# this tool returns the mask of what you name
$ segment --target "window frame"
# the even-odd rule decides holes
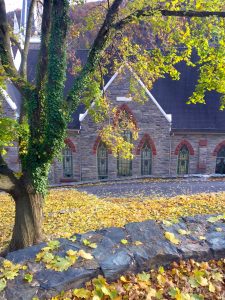
[[[126,159],[121,157],[119,153],[118,152],[117,159],[117,177],[127,177],[132,176],[132,159]],[[125,141],[132,142],[132,133],[131,131],[126,129],[123,133],[123,138],[124,136]],[[126,172],[126,168],[128,167],[128,172]],[[124,165],[126,167],[124,168],[123,167]],[[121,173],[121,169],[122,167],[122,172]],[[124,170],[124,173],[123,171]]]
[[[70,147],[66,146],[63,150],[63,155],[62,153],[63,159],[63,167],[62,171],[63,175],[63,178],[72,179],[74,175],[73,164],[73,152]],[[68,156],[69,157],[70,163],[70,172],[71,170],[70,174],[69,171],[67,176],[66,170],[65,165],[66,165],[65,160]],[[69,151],[70,152],[69,154],[65,154],[65,151]]]
[[[142,147],[140,152],[141,156],[141,175],[144,176],[152,175],[152,150],[150,146],[149,146],[147,142],[145,142]],[[144,160],[143,156],[143,152],[144,148],[148,148],[146,149],[150,150],[150,156],[147,160],[146,157]],[[149,162],[149,165],[147,174],[145,173],[144,172],[144,165],[143,165],[146,160],[150,161]]]
[[[108,150],[105,144],[105,142],[104,144],[101,140],[99,144],[100,145],[98,145],[96,153],[97,165],[97,176],[99,180],[107,179],[108,177]],[[106,174],[104,174],[100,175],[99,169],[100,171],[99,164],[99,151],[100,147],[104,147],[106,151],[105,154],[106,152],[105,160],[106,158]]]
[[[218,152],[216,158],[215,174],[218,174],[225,175],[225,146],[222,146]],[[223,172],[218,172],[217,169],[218,163],[218,160],[220,160],[221,164],[223,159]],[[224,156],[221,156],[221,152],[222,154],[224,151]]]
[[[177,163],[177,174],[180,175],[188,175],[189,173],[190,156],[190,152],[187,145],[184,144],[179,150],[178,154]],[[184,148],[187,150],[188,156],[187,163],[186,172],[184,173],[180,172],[180,162],[183,160],[181,160],[180,156],[181,152]],[[187,161],[185,160],[184,160],[183,161]]]

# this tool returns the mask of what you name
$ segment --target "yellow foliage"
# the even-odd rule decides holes
[[[222,259],[218,261],[213,260],[208,262],[197,262],[193,260],[190,260],[186,262],[182,261],[172,263],[170,267],[165,269],[162,266],[157,269],[151,270],[148,272],[143,272],[136,275],[132,274],[121,276],[117,282],[108,283],[104,278],[100,276],[87,283],[85,288],[71,290],[53,299],[57,300],[74,299],[74,300],[83,299],[89,299],[108,300],[112,299],[119,300],[137,299],[155,300],[159,299],[168,300],[197,300],[216,299],[214,300],[224,299],[224,283],[223,281],[225,273],[225,260]]]
[[[52,239],[60,237],[64,237],[73,236],[77,233],[81,233],[92,230],[113,226],[123,226],[129,222],[140,222],[148,219],[163,220],[169,219],[174,220],[182,216],[200,214],[205,214],[224,213],[225,201],[225,192],[208,194],[188,195],[178,196],[170,198],[153,198],[140,196],[125,198],[127,197],[115,198],[100,198],[83,192],[79,192],[75,190],[67,190],[51,190],[45,201],[44,212],[44,233],[48,239]],[[5,194],[0,194],[0,233],[0,248],[5,247],[10,238],[14,222],[14,202]]]

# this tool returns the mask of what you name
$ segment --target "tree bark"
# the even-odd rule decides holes
[[[43,204],[44,196],[34,191],[33,187],[29,183],[21,182],[20,183],[11,194],[15,201],[15,221],[12,238],[9,246],[8,251],[13,251],[34,245],[42,241],[42,232],[43,210]]]

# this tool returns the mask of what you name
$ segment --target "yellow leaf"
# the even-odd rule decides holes
[[[188,231],[182,229],[179,229],[178,232],[179,234],[184,235],[188,235],[192,232]]]
[[[157,276],[157,280],[159,284],[160,285],[164,285],[166,281],[166,279],[162,274],[158,274]]]
[[[129,282],[124,276],[121,276],[120,279],[121,281],[126,283]]]
[[[79,256],[85,259],[89,260],[93,259],[93,256],[89,253],[88,253],[83,250],[79,250],[77,254]]]
[[[139,241],[135,241],[134,243],[136,246],[143,245],[143,243]]]
[[[77,251],[75,251],[71,249],[70,249],[66,252],[68,256],[76,256],[77,255]]]
[[[121,242],[121,243],[125,245],[129,243],[128,242],[126,239],[122,239]]]
[[[208,285],[208,281],[207,278],[205,278],[201,276],[199,278],[198,276],[197,282],[202,286],[207,286]]]
[[[91,243],[90,242],[89,247],[94,249],[97,248],[97,244],[95,243]]]
[[[218,227],[216,229],[217,232],[222,232],[222,228]]]
[[[209,286],[209,291],[213,293],[215,292],[215,287],[210,281]]]
[[[74,289],[73,293],[74,295],[75,296],[79,298],[86,299],[90,299],[91,293],[89,290],[82,288],[78,289]]]
[[[10,268],[14,265],[13,264],[12,262],[8,260],[4,260],[3,263],[3,267],[6,268]]]
[[[175,236],[173,233],[169,232],[165,232],[164,234],[165,238],[169,240],[170,242],[176,244],[177,246],[180,242]]]
[[[153,296],[154,298],[156,295],[156,290],[154,288],[150,288],[149,292],[148,292],[146,300],[151,300]]]

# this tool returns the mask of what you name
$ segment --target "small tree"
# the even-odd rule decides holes
[[[16,206],[15,221],[12,239],[9,247],[10,251],[32,245],[42,240],[43,201],[47,188],[49,170],[54,158],[60,153],[63,147],[68,123],[71,115],[79,103],[82,97],[86,99],[86,105],[89,106],[94,97],[98,101],[102,101],[101,93],[102,75],[106,72],[103,63],[109,61],[109,57],[115,54],[113,62],[117,69],[124,61],[129,64],[150,88],[157,79],[168,73],[175,79],[179,79],[179,74],[175,67],[177,63],[183,60],[192,65],[191,57],[192,51],[195,47],[199,58],[198,62],[200,70],[199,81],[194,94],[190,101],[204,102],[204,91],[212,89],[225,94],[225,71],[224,22],[223,1],[217,0],[210,1],[202,0],[180,1],[144,0],[133,1],[117,0],[102,2],[95,12],[94,19],[89,18],[84,22],[88,30],[95,29],[96,36],[91,46],[86,64],[81,68],[68,95],[64,97],[64,87],[67,64],[66,52],[68,44],[67,37],[69,18],[69,0],[44,0],[41,33],[41,43],[35,83],[31,84],[27,80],[27,59],[33,12],[36,0],[31,1],[24,45],[22,48],[18,45],[22,55],[20,71],[16,70],[11,52],[11,40],[13,39],[7,19],[4,0],[0,0],[0,45],[1,75],[10,79],[21,93],[23,100],[20,110],[19,126],[28,126],[28,130],[18,136],[19,146],[19,156],[21,161],[22,175],[19,179],[5,162],[3,154],[0,158],[0,190],[7,192],[13,197]],[[135,43],[137,36],[142,40],[141,44]],[[73,7],[78,8],[79,3],[75,3]],[[151,51],[147,51],[150,44]]]

